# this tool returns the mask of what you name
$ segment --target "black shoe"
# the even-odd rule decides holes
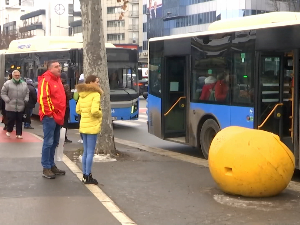
[[[51,167],[51,171],[56,175],[65,175],[66,172],[62,170],[59,169],[54,165],[55,166]]]
[[[43,168],[43,177],[44,177],[48,179],[55,179],[55,174],[50,170],[52,169],[49,169]]]
[[[28,127],[24,127],[24,129],[34,129],[34,128],[30,126]]]
[[[3,130],[7,130],[7,126],[5,125],[3,129]]]
[[[72,143],[72,141],[66,138],[65,141],[65,143]]]
[[[84,184],[93,184],[97,185],[98,183],[98,181],[92,177],[92,176],[91,172],[89,175],[86,175],[86,181],[85,179]]]

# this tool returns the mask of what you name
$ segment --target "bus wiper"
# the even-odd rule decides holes
[[[133,99],[133,98],[131,94],[124,88],[123,89],[130,97],[132,101]]]

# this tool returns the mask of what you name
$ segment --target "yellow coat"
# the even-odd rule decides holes
[[[80,125],[79,132],[85,134],[96,134],[100,133],[101,129],[102,117],[102,112],[100,102],[101,93],[101,89],[93,84],[81,84],[77,85],[77,90],[79,94],[79,99],[76,106],[76,113],[81,115]]]

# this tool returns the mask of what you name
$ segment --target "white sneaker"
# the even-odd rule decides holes
[[[83,142],[84,141],[80,139],[81,140],[77,140],[79,141],[77,142],[82,144]]]
[[[16,138],[19,139],[23,139],[22,135],[17,135]]]
[[[9,137],[10,137],[10,132],[6,132],[6,136]]]

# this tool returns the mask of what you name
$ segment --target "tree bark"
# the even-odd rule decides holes
[[[81,6],[82,21],[83,47],[83,66],[84,76],[86,77],[89,75],[96,75],[99,79],[101,88],[105,92],[101,97],[101,104],[103,116],[102,121],[101,132],[98,136],[97,144],[97,148],[96,152],[105,154],[116,155],[116,149],[115,147],[113,129],[111,119],[110,92],[107,65],[107,59],[104,36],[102,15],[101,0],[80,0]]]

